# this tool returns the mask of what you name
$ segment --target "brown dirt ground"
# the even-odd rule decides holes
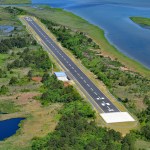
[[[69,82],[64,82],[64,87],[68,87],[70,85]]]

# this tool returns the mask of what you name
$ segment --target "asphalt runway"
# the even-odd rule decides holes
[[[43,30],[32,18],[28,17],[24,17],[24,18],[26,21],[32,28],[42,40],[49,49],[49,51],[52,51],[53,53],[65,67],[84,89],[101,109],[103,112],[104,113],[116,112],[120,112],[112,102],[101,92],[87,76],[81,71],[67,55],[58,47],[55,43]]]

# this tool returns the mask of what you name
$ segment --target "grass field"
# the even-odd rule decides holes
[[[141,149],[142,150],[144,147],[144,150],[150,150],[150,142],[142,140],[137,140],[135,146],[136,150],[140,150]]]
[[[7,25],[5,24],[10,25],[14,25],[15,21],[10,17],[12,16],[1,7],[0,8],[0,13],[1,11],[0,20],[0,25]]]
[[[31,0],[0,0],[0,5],[11,4],[26,4],[31,3]]]
[[[22,9],[23,9],[30,13],[39,17],[44,18],[48,20],[51,20],[59,24],[61,23],[63,25],[67,26],[73,30],[78,30],[84,32],[90,36],[96,43],[100,45],[103,55],[105,55],[115,59],[116,58],[121,62],[127,67],[134,71],[138,72],[148,77],[149,77],[150,71],[150,70],[144,67],[144,66],[137,62],[129,58],[121,53],[114,47],[108,42],[104,35],[104,31],[93,25],[89,23],[83,19],[69,12],[67,12],[61,9],[56,9],[50,8],[45,6],[44,9],[39,9],[28,7],[22,7]]]
[[[0,100],[0,112],[11,113],[13,113],[19,111],[19,108],[16,106],[15,105],[12,101],[8,100]]]
[[[6,54],[0,54],[0,66],[2,67],[3,66],[5,61],[8,57],[8,55]]]

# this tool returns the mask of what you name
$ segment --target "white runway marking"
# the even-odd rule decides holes
[[[98,93],[94,92],[95,95],[98,95],[96,94]]]

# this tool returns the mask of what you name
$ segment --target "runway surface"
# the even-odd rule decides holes
[[[30,26],[42,40],[49,49],[59,60],[71,74],[87,93],[95,102],[101,109],[103,112],[104,113],[116,112],[120,112],[112,102],[101,92],[87,76],[81,71],[67,55],[58,47],[55,43],[43,30],[31,17],[23,17]],[[93,104],[93,101],[90,100],[92,104]]]

